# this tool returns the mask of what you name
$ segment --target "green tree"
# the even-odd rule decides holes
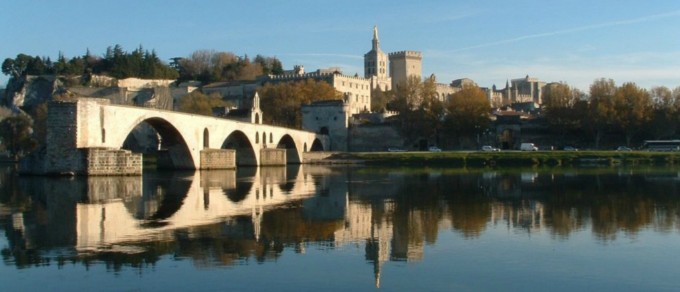
[[[3,119],[0,123],[0,137],[7,151],[16,159],[33,150],[37,145],[37,141],[32,136],[32,121],[27,115],[16,115]]]
[[[490,115],[491,105],[484,91],[478,87],[473,85],[464,85],[462,89],[454,94],[446,104],[447,113],[444,122],[444,130],[448,135],[459,138],[459,145],[461,141],[460,137],[470,138],[483,132],[490,126]]]
[[[181,98],[179,102],[178,110],[182,112],[204,115],[211,116],[213,112],[212,113],[212,108],[229,106],[232,105],[226,101],[224,101],[218,93],[213,93],[209,95],[206,95],[198,91],[194,91],[189,94]]]

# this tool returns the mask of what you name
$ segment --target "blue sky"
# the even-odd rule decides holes
[[[363,54],[370,50],[373,25],[379,26],[381,46],[384,51],[418,50],[423,53],[423,75],[435,74],[441,83],[464,77],[473,79],[481,86],[504,85],[506,80],[530,75],[545,81],[562,81],[585,90],[595,78],[613,78],[617,83],[634,82],[645,88],[661,85],[672,87],[680,86],[680,0],[653,0],[643,1],[613,0],[530,1],[526,0],[428,1],[337,1],[315,0],[291,1],[165,1],[138,0],[130,1],[2,0],[0,4],[0,58],[13,58],[19,53],[56,58],[60,50],[67,57],[84,54],[87,48],[94,54],[103,55],[107,47],[119,44],[129,52],[140,45],[147,49],[155,49],[161,58],[184,57],[199,49],[208,49],[252,56],[259,54],[279,57],[286,69],[300,63],[308,70],[339,66],[349,75],[363,72]],[[1,75],[0,82],[4,86],[8,76]]]

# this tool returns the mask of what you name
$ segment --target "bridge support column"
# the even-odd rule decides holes
[[[200,169],[236,169],[236,151],[232,149],[205,149],[200,151]]]
[[[287,162],[286,157],[286,149],[265,148],[260,150],[260,166],[285,166]]]
[[[87,175],[141,175],[143,166],[142,159],[142,154],[133,153],[127,150],[92,148],[85,148],[81,150],[83,157],[83,166],[84,168],[82,174]]]

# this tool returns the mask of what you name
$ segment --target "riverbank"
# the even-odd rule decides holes
[[[317,155],[315,159],[308,160],[304,163],[317,164],[353,164],[398,166],[432,166],[465,167],[510,166],[582,166],[595,165],[599,166],[632,165],[669,165],[680,164],[680,152],[664,152],[630,151],[623,152],[613,151],[535,151],[531,152],[511,151],[492,152],[470,151],[447,151],[445,152],[367,152],[345,153],[328,153],[324,155]]]

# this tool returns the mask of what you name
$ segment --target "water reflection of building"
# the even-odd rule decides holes
[[[508,229],[516,229],[525,230],[529,233],[540,231],[545,228],[545,212],[543,203],[533,200],[523,200],[519,205],[506,203],[497,202],[491,205],[491,213],[490,222],[496,225],[500,223],[506,224]]]

